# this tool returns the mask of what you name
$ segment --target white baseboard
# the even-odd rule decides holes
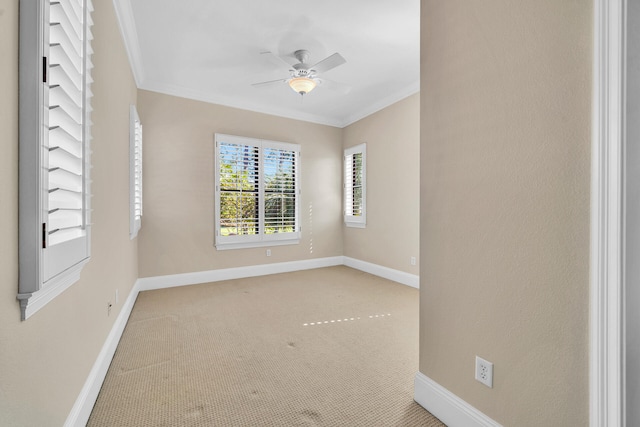
[[[188,273],[144,278],[139,279],[141,291],[167,288],[181,286],[235,279],[267,275],[334,266],[343,264],[343,256],[330,257],[314,259],[279,263],[222,269]]]
[[[386,267],[371,263],[344,256],[344,265],[390,280],[412,287],[419,289],[419,276]]]
[[[484,414],[440,385],[423,374],[419,372],[415,375],[414,386],[414,400],[449,427],[502,427],[501,425]]]
[[[92,410],[97,398],[111,362],[139,292],[139,279],[134,285],[129,295],[123,304],[122,308],[103,346],[73,407],[64,425],[66,427],[84,427],[89,419]]]
[[[143,278],[139,279],[140,285],[139,291],[159,289],[213,282],[282,273],[334,266],[343,265],[353,268],[415,288],[419,288],[419,276],[400,271],[348,257],[338,256],[324,258],[268,264],[195,272]]]

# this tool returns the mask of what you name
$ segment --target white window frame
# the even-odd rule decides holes
[[[367,191],[366,178],[366,142],[344,150],[343,165],[343,200],[344,222],[347,227],[362,228],[366,228],[366,195]],[[353,183],[351,169],[352,156],[355,154],[362,154],[362,215],[353,215],[352,202],[346,199],[353,193]]]
[[[215,239],[214,243],[217,250],[237,249],[298,244],[301,238],[301,232],[299,212],[300,194],[300,145],[296,144],[251,138],[233,135],[215,134],[215,198],[214,202],[215,208],[214,228]],[[259,221],[260,233],[254,235],[222,236],[220,226],[220,154],[219,149],[222,142],[231,144],[246,145],[259,148],[259,187],[258,191],[260,216]],[[294,232],[284,233],[264,234],[265,191],[262,178],[263,162],[263,153],[265,148],[293,151],[295,155],[295,221]]]
[[[82,8],[76,9],[69,3],[56,4],[57,11],[72,9],[81,15],[82,22],[70,20],[60,26],[63,30],[73,28],[80,32],[82,39],[76,45],[81,51],[78,61],[80,69],[73,78],[81,80],[78,97],[81,107],[74,107],[79,126],[76,163],[78,188],[74,197],[81,206],[76,217],[81,224],[76,229],[76,237],[63,239],[62,243],[53,244],[50,240],[49,222],[54,211],[50,211],[49,204],[52,200],[49,194],[55,192],[72,194],[68,190],[50,189],[48,180],[51,176],[49,155],[49,111],[61,107],[49,105],[49,82],[55,70],[56,76],[69,76],[64,66],[50,65],[49,41],[50,33],[50,2],[45,0],[20,0],[20,47],[19,51],[20,95],[19,120],[20,135],[19,150],[19,262],[20,276],[17,297],[20,303],[22,321],[27,319],[79,279],[81,270],[90,258],[90,123],[91,45],[91,0],[81,0]],[[69,208],[57,208],[62,211]]]
[[[129,141],[130,151],[129,155],[130,161],[130,239],[137,237],[138,232],[141,228],[142,217],[143,213],[143,184],[142,179],[143,175],[142,171],[143,141],[143,128],[135,105],[130,105],[130,130]]]

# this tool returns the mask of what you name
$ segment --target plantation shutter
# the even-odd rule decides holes
[[[80,273],[90,258],[90,136],[91,60],[91,16],[92,7],[91,0],[20,0],[19,98],[19,196],[19,259],[20,277],[17,296],[20,303],[22,320],[27,319],[79,279]]]
[[[142,154],[143,128],[136,110],[135,106],[132,105],[130,111],[130,205],[130,234],[131,238],[135,237],[141,227],[143,203],[142,198]]]
[[[45,247],[50,247],[83,236],[87,223],[86,201],[87,171],[88,167],[85,142],[90,139],[89,129],[90,103],[91,94],[89,87],[91,83],[90,70],[92,66],[90,59],[92,53],[89,42],[92,39],[90,13],[92,9],[90,1],[74,0],[50,1],[49,13],[48,56],[48,95],[45,89],[45,110],[48,106],[48,132],[45,139],[48,149],[48,173],[46,177],[48,187]]]
[[[290,150],[273,148],[267,146],[263,147],[263,172],[265,215],[264,229],[265,234],[286,233],[296,232],[296,183],[297,155],[296,151]]]
[[[366,146],[362,143],[361,145],[345,150],[344,161],[344,218],[347,225],[356,225],[361,226],[365,224],[366,218]]]

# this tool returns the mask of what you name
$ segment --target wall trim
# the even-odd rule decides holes
[[[626,0],[594,0],[594,27],[592,124],[591,173],[591,212],[590,295],[589,406],[591,427],[621,426],[625,424],[624,357],[624,280],[623,271],[624,249],[623,169],[624,159],[624,140]]]
[[[142,63],[142,57],[139,40],[137,33],[134,16],[130,0],[113,0],[113,4],[123,41],[124,46],[127,53],[133,76],[137,87],[145,80],[144,69]]]
[[[420,80],[418,80],[397,91],[391,95],[362,109],[351,114],[341,122],[339,127],[344,128],[358,121],[376,113],[415,94],[420,93]]]
[[[343,264],[346,266],[366,272],[377,276],[403,284],[415,288],[419,289],[419,276],[379,265],[356,259],[345,256]]]
[[[91,413],[121,337],[130,315],[139,292],[139,288],[140,284],[138,279],[134,285],[128,297],[124,302],[119,314],[99,354],[71,411],[68,416],[64,426],[67,427],[81,427],[86,425]]]
[[[213,282],[282,273],[342,265],[356,269],[415,288],[419,288],[419,276],[371,263],[344,256],[338,256],[324,258],[249,266],[170,275],[140,278],[140,291],[159,289]]]
[[[282,273],[334,266],[343,264],[343,256],[332,257],[277,263],[213,270],[161,276],[149,277],[139,279],[141,291],[167,288],[236,279]]]
[[[417,372],[414,381],[414,400],[449,427],[502,427],[501,425],[425,375],[420,372]]]

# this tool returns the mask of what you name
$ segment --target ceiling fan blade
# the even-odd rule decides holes
[[[282,79],[268,81],[260,82],[252,84],[252,86],[257,87],[263,87],[274,86],[278,84],[284,83],[288,81],[288,78],[280,78]]]
[[[335,53],[317,63],[309,68],[309,70],[313,70],[317,73],[325,72],[345,63],[346,61],[339,53]]]
[[[261,52],[260,55],[264,58],[270,63],[276,67],[280,68],[284,67],[288,70],[293,70],[293,66],[277,55],[269,51],[264,51],[266,52]]]
[[[347,84],[325,79],[317,79],[319,86],[323,87],[341,94],[345,95],[350,92],[352,88]]]

